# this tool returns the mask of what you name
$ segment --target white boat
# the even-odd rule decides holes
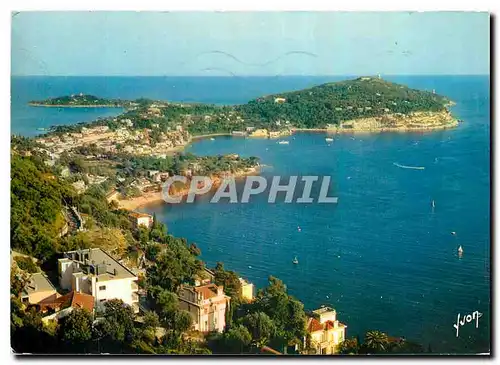
[[[459,246],[458,251],[459,254],[462,254],[463,253],[463,249],[462,246]]]
[[[432,208],[435,208],[435,202],[436,201],[432,200]]]
[[[298,264],[299,263],[297,258],[296,255],[293,261],[292,260],[293,264]]]
[[[214,141],[216,139],[212,137],[212,138],[209,139],[212,141]]]
[[[290,141],[282,140],[277,143],[279,144],[284,144],[288,145],[290,143],[288,142]]]
[[[335,140],[332,138],[328,137],[324,139],[326,140],[324,141],[328,142],[332,142]]]

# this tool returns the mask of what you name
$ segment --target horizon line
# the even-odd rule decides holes
[[[162,74],[154,75],[106,75],[102,74],[96,75],[88,75],[84,74],[80,75],[47,75],[37,74],[25,75],[21,74],[15,75],[11,74],[10,77],[205,77],[210,78],[214,77],[235,78],[267,77],[337,77],[341,76],[358,77],[364,76],[365,77],[375,77],[379,74],[323,74],[319,75],[299,74],[273,75],[171,75],[167,74],[161,75]],[[380,74],[381,77],[388,76],[490,76],[492,73],[482,73],[460,74],[389,74]]]

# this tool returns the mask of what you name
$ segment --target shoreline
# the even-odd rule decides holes
[[[118,204],[119,209],[124,209],[129,211],[133,211],[147,206],[160,203],[168,205],[173,205],[164,201],[162,191],[156,191],[158,192],[147,193],[137,197],[126,199],[121,199],[116,201]],[[240,179],[244,177],[259,174],[261,165],[251,167],[244,170],[229,174],[229,177],[236,179]],[[210,190],[211,191],[218,188],[224,179],[225,178],[217,175],[213,175],[209,177],[212,181],[212,186]],[[173,193],[172,195],[177,197],[180,196],[185,197],[189,192],[189,186]]]
[[[318,128],[310,129],[302,128],[292,129],[292,133],[306,133],[310,132],[319,133],[335,134],[358,133],[372,133],[395,132],[408,133],[415,132],[419,132],[441,130],[447,129],[454,128],[459,125],[458,120],[454,122],[443,125],[422,127],[392,127],[372,129],[354,128],[350,129],[346,128],[337,129],[331,128],[324,128],[322,129]]]
[[[232,136],[232,134],[230,133],[214,133],[210,134],[205,134],[201,135],[191,136],[191,141],[196,140],[209,138],[213,137],[228,136]]]
[[[29,106],[36,107],[60,108],[125,108],[125,106],[115,105],[111,104],[107,105],[106,104],[92,105],[91,104],[87,105],[76,105],[66,104],[56,105],[46,104],[28,103]]]

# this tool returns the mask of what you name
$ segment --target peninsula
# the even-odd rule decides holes
[[[161,199],[161,182],[169,175],[209,175],[216,181],[220,176],[254,174],[259,165],[257,158],[242,158],[233,155],[223,156],[201,157],[178,153],[194,139],[218,135],[264,138],[276,138],[303,130],[325,131],[331,133],[433,130],[457,126],[458,122],[447,108],[452,102],[445,97],[431,92],[416,90],[375,77],[361,77],[356,79],[324,84],[303,90],[264,96],[241,105],[221,106],[207,104],[158,101],[143,98],[134,100],[106,99],[84,94],[80,94],[31,102],[31,105],[66,107],[109,106],[124,108],[124,112],[116,117],[103,118],[89,123],[54,127],[47,133],[30,142],[38,147],[29,151],[42,154],[46,164],[53,167],[62,176],[69,180],[80,194],[95,184],[104,186],[104,195],[119,192],[118,206],[134,209],[143,204]],[[25,142],[16,144],[15,148],[20,148]]]
[[[155,216],[131,211],[144,204],[160,200],[163,182],[171,175],[184,175],[188,182],[195,175],[209,176],[213,186],[218,186],[223,178],[259,173],[258,158],[235,155],[199,156],[180,151],[194,139],[205,136],[226,135],[273,138],[304,129],[324,130],[337,132],[432,129],[449,127],[456,123],[447,108],[450,100],[432,93],[419,91],[378,79],[366,78],[322,85],[305,90],[262,97],[243,105],[227,106],[175,103],[166,101],[105,99],[83,94],[31,102],[36,107],[118,107],[126,110],[119,116],[76,125],[56,127],[35,139],[12,136],[11,148],[11,248],[23,254],[11,252],[11,333],[14,348],[20,352],[47,352],[64,351],[161,354],[254,353],[270,351],[311,354],[421,353],[422,345],[377,331],[367,331],[364,342],[345,336],[346,325],[338,321],[334,308],[324,307],[306,313],[303,303],[288,294],[284,282],[269,276],[269,285],[253,296],[253,285],[218,263],[213,270],[200,260],[201,251],[196,244],[172,235]],[[79,267],[67,289],[73,291],[60,297],[49,278],[58,278],[71,261]],[[90,286],[76,283],[88,282],[90,254],[105,258],[94,270],[107,270],[104,263],[114,268],[100,273],[99,290],[89,291]],[[69,297],[88,298],[69,312],[60,305]],[[190,293],[197,293],[204,312],[187,312],[192,302]],[[184,196],[189,183],[171,185],[169,195]],[[217,321],[203,321],[201,315],[210,311],[214,302],[218,308]],[[105,290],[116,282],[123,283],[117,291]]]
[[[30,105],[40,106],[75,107],[103,106],[124,108],[125,112],[115,118],[108,118],[89,123],[54,128],[53,134],[62,134],[66,132],[81,132],[82,128],[88,128],[92,126],[108,126],[111,131],[124,130],[154,130],[153,139],[158,141],[165,132],[184,130],[192,136],[219,134],[271,138],[289,134],[301,129],[327,130],[332,132],[400,130],[404,131],[447,128],[456,126],[458,122],[451,114],[448,108],[452,103],[449,99],[433,92],[416,90],[375,77],[361,77],[350,80],[328,83],[302,90],[263,96],[240,105],[222,106],[207,104],[158,101],[147,99],[128,100],[99,98],[95,96],[82,94],[49,99],[41,101],[32,101]]]

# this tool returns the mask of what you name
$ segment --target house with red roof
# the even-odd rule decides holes
[[[223,286],[218,286],[215,284],[211,283],[206,285],[196,286],[181,286],[179,293],[179,300],[180,308],[189,312],[193,319],[193,329],[204,333],[213,331],[222,332],[225,327],[225,320],[226,310],[229,309],[230,300],[231,298],[224,293]]]
[[[145,213],[137,212],[134,211],[129,213],[129,219],[134,229],[138,229],[140,227],[138,226],[143,226],[147,228],[151,227],[153,223],[153,216],[150,215]]]
[[[80,309],[84,309],[92,313],[94,312],[94,297],[91,295],[74,291],[68,292],[68,294],[61,296],[57,293],[33,305],[42,316],[42,320],[46,323],[51,320],[58,320],[70,314],[75,308]]]
[[[305,347],[313,351],[317,354],[332,354],[336,353],[337,347],[345,338],[345,331],[347,327],[345,324],[339,322],[336,317],[337,314],[334,308],[328,307],[321,307],[321,308],[313,311],[312,316],[308,317],[306,324],[306,329],[308,336],[304,339]]]

